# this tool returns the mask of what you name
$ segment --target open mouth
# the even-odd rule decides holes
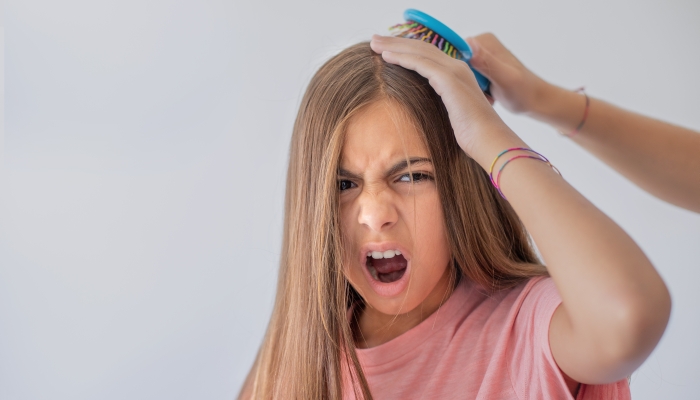
[[[373,279],[383,283],[389,283],[394,282],[400,279],[406,271],[407,265],[407,261],[399,250],[388,250],[383,252],[376,251],[368,252],[366,260],[366,265]]]

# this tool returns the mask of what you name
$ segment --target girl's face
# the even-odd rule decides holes
[[[434,168],[427,149],[414,125],[404,117],[400,106],[391,101],[377,101],[364,108],[349,121],[341,156],[338,180],[341,226],[346,257],[344,271],[345,276],[366,302],[369,310],[391,315],[408,313],[420,306],[421,312],[432,312],[449,295],[450,285],[448,266],[451,256],[448,244],[441,205],[434,179]]]

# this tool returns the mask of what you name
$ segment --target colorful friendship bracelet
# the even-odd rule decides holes
[[[561,176],[560,171],[553,165],[548,161],[544,159],[537,157],[526,155],[519,155],[509,159],[502,165],[497,174],[496,179],[496,185],[497,190],[502,197],[507,200],[500,188],[500,177],[502,172],[506,165],[507,165],[512,161],[521,158],[528,158],[537,160],[545,163],[552,168],[555,172]]]
[[[568,134],[561,134],[567,137],[571,137],[579,132],[583,126],[587,119],[589,112],[590,99],[585,92],[585,87],[581,87],[573,91],[579,93],[583,93],[585,97],[585,105],[584,114],[582,119],[578,126],[572,131]]]
[[[493,177],[493,169],[495,165],[499,159],[501,157],[507,153],[518,150],[531,152],[541,157],[543,161],[549,163],[549,161],[546,157],[539,153],[531,149],[522,147],[516,147],[512,148],[509,148],[499,153],[494,159],[490,167],[489,172],[489,177],[492,183],[496,187],[496,183]]]
[[[560,171],[543,155],[529,148],[518,147],[516,148],[510,148],[505,150],[498,154],[490,166],[489,177],[492,183],[497,190],[501,197],[507,200],[500,188],[500,176],[505,167],[512,161],[521,158],[528,158],[537,160],[545,163],[551,167],[555,172],[561,176]],[[499,169],[495,179],[493,177],[493,169],[498,159],[509,152],[518,150],[523,151],[527,151],[533,153],[538,156],[526,155],[517,155],[507,160]]]

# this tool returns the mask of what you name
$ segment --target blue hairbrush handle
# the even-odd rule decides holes
[[[425,13],[414,9],[407,9],[404,13],[404,19],[408,21],[413,21],[427,27],[452,44],[462,55],[461,59],[468,64],[474,73],[477,81],[480,87],[483,91],[488,93],[490,84],[489,80],[471,66],[469,61],[473,54],[469,45],[456,33],[451,29],[436,19]]]

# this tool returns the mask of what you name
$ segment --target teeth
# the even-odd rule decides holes
[[[392,258],[396,255],[401,255],[402,253],[398,250],[388,250],[383,252],[377,251],[372,251],[367,253],[367,257],[371,257],[370,256],[374,259]]]

